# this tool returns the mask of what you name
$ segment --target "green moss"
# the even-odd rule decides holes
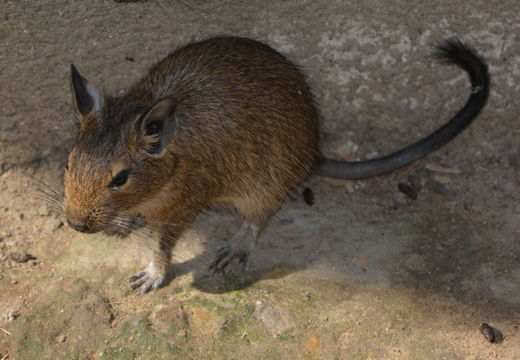
[[[110,360],[133,360],[135,357],[135,353],[127,348],[125,347],[111,347],[104,350],[101,359]]]
[[[105,349],[104,353],[108,353],[111,356],[120,356],[114,352],[117,348],[119,353],[123,352],[125,356],[131,353],[137,358],[143,358],[152,360],[167,359],[190,359],[190,353],[172,342],[175,338],[171,336],[165,336],[157,332],[153,329],[148,321],[144,319],[128,321],[121,324],[117,335],[113,339],[109,347]],[[126,359],[129,357],[108,357],[111,359]]]
[[[227,309],[213,301],[206,298],[196,297],[186,301],[191,304],[205,309],[211,311],[215,312],[217,314],[221,315],[227,313],[228,311]]]
[[[244,316],[242,316],[235,314],[228,318],[225,322],[221,329],[221,335],[224,337],[229,337],[233,338],[239,336],[243,332],[245,328],[245,324],[247,320]]]
[[[249,328],[248,330],[247,328],[247,336],[244,338],[250,342],[257,343],[266,343],[270,342],[272,338],[271,338],[267,335],[266,335],[265,331],[254,328],[253,329]]]
[[[289,330],[281,334],[276,338],[278,342],[293,343],[299,342],[293,330]]]
[[[34,323],[31,327],[27,328],[21,337],[19,338],[17,350],[15,355],[17,359],[24,360],[39,359],[44,352],[45,348],[44,335],[44,330],[41,324]]]

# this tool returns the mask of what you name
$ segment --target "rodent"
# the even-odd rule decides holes
[[[284,201],[290,191],[315,172],[323,176],[347,179],[356,179],[375,176],[393,171],[432,152],[460,133],[480,112],[488,99],[490,81],[486,63],[471,47],[456,39],[445,40],[437,48],[437,58],[466,70],[471,80],[472,92],[465,106],[446,124],[429,136],[406,148],[383,158],[357,162],[346,162],[324,159],[319,150],[318,110],[307,82],[296,65],[267,45],[251,39],[235,37],[215,37],[178,48],[151,68],[148,74],[121,96],[104,95],[79,73],[75,66],[71,64],[71,84],[78,125],[77,140],[69,155],[64,174],[64,211],[68,225],[84,233],[104,232],[124,236],[144,222],[158,230],[160,238],[158,248],[147,268],[132,277],[132,288],[141,293],[161,287],[170,266],[171,252],[176,241],[202,210],[216,203],[232,205],[244,218],[244,222],[227,246],[220,250],[209,269],[216,273],[225,273],[234,269],[247,269],[248,258],[265,223]]]

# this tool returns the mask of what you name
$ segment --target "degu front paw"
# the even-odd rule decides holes
[[[129,280],[131,282],[130,287],[138,293],[143,294],[152,290],[158,289],[160,287],[165,284],[166,277],[167,273],[167,269],[161,270],[155,269],[151,263],[146,269],[135,274],[130,277]]]

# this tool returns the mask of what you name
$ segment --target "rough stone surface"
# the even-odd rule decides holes
[[[294,327],[294,323],[287,317],[281,309],[269,303],[262,301],[258,301],[254,312],[253,317],[262,323],[269,335],[276,337],[289,330]]]

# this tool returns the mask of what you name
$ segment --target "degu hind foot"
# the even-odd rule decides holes
[[[249,257],[256,244],[259,233],[259,226],[247,220],[245,220],[237,232],[233,236],[228,244],[220,248],[215,259],[211,264],[209,268],[210,273],[222,275],[240,275],[248,272],[250,266]]]

